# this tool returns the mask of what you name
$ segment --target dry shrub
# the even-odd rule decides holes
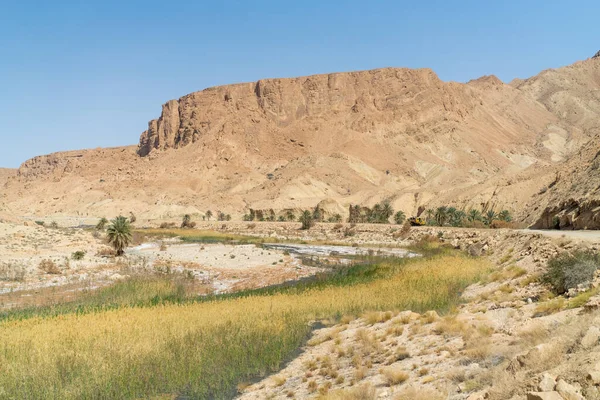
[[[549,332],[545,325],[541,322],[537,322],[532,324],[521,330],[516,333],[522,343],[529,347],[538,345],[543,342],[548,338]]]
[[[251,224],[247,224],[247,229],[253,229],[257,226],[256,225],[255,223],[249,223]]]
[[[160,229],[164,229],[175,228],[176,226],[177,225],[173,222],[162,222],[159,227]]]
[[[159,250],[162,252],[167,250],[167,245],[163,242],[161,242]]]
[[[355,388],[340,390],[331,391],[327,395],[318,397],[317,399],[324,400],[371,400],[376,398],[376,391],[375,387],[370,384],[365,384]]]
[[[490,228],[495,229],[516,229],[520,227],[521,226],[519,226],[513,222],[508,222],[500,220],[495,220],[491,223]]]
[[[399,361],[409,358],[410,358],[410,355],[406,348],[402,346],[398,346],[395,350],[393,354],[387,362],[391,363]]]
[[[402,368],[396,367],[389,367],[383,369],[382,373],[384,376],[389,387],[390,386],[397,385],[403,383],[409,379],[409,374],[405,372]]]
[[[453,336],[454,335],[458,335],[465,336],[470,329],[468,325],[463,321],[456,318],[456,316],[447,316],[437,323],[433,330],[436,334]]]
[[[377,323],[382,323],[387,321],[391,319],[393,315],[391,312],[381,312],[373,311],[375,312],[370,312],[366,313],[363,317],[365,320],[369,325],[373,325]]]
[[[336,223],[333,228],[333,230],[338,231],[339,231],[343,228],[343,224],[340,223]]]
[[[434,311],[428,311],[422,315],[420,319],[423,324],[429,324],[439,319],[439,315]]]
[[[432,389],[426,388],[407,387],[398,392],[393,399],[396,400],[441,400],[446,399],[446,396]]]
[[[99,248],[96,254],[97,257],[114,257],[116,254],[115,250],[109,247],[103,247]]]
[[[38,268],[42,271],[47,274],[60,274],[61,272],[57,265],[51,260],[49,259],[45,259],[39,262]]]
[[[565,304],[565,298],[559,297],[546,302],[540,303],[536,306],[534,315],[537,317],[542,316],[549,315],[560,311],[564,308]]]
[[[356,331],[355,337],[358,346],[360,346],[359,350],[364,354],[370,354],[375,352],[379,352],[381,349],[381,344],[376,340],[374,335],[370,334],[365,328],[361,328]]]
[[[273,380],[274,386],[279,387],[284,385],[287,380],[287,378],[283,376],[279,375],[277,375],[272,378]]]
[[[491,355],[492,345],[490,338],[483,338],[479,337],[467,341],[467,346],[464,352],[465,356],[474,361],[480,362],[485,360]]]
[[[357,368],[354,373],[354,379],[357,381],[364,379],[368,372],[368,370],[366,367],[362,366],[361,366]]]
[[[6,264],[2,263],[4,264],[0,264],[0,281],[23,281],[27,270],[23,266],[10,263]]]

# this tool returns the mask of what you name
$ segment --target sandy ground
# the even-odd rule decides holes
[[[131,274],[180,273],[195,280],[199,294],[227,292],[276,284],[312,275],[321,270],[316,267],[303,265],[298,257],[283,250],[265,249],[252,245],[196,244],[185,244],[175,240],[150,242],[128,249],[125,256],[120,258],[100,255],[99,251],[107,249],[102,235],[96,237],[88,230],[69,228],[47,228],[35,224],[21,225],[0,223],[0,308],[28,305],[35,305],[48,301],[62,301],[74,297],[79,291],[108,285]],[[51,262],[55,267],[51,273],[40,268],[44,262]],[[79,251],[86,252],[82,260],[74,260],[73,253]]]

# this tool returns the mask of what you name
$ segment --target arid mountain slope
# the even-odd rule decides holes
[[[159,119],[151,121],[147,131],[142,134],[138,147],[88,150],[37,157],[22,164],[17,176],[7,181],[3,200],[18,214],[50,214],[109,215],[130,211],[150,219],[201,212],[209,208],[239,215],[249,208],[277,210],[312,207],[320,203],[333,212],[344,212],[350,203],[372,204],[386,198],[410,215],[420,206],[433,206],[444,203],[465,206],[510,208],[518,214],[533,196],[555,179],[556,171],[594,135],[600,110],[599,92],[589,93],[590,84],[598,85],[600,60],[592,59],[568,67],[544,72],[537,77],[507,85],[490,75],[465,84],[441,81],[431,70],[387,69],[286,79],[273,79],[206,89],[166,103]]]

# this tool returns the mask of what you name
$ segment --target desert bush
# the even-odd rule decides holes
[[[135,223],[137,219],[137,218],[133,212],[130,212],[129,221],[131,223]]]
[[[39,263],[38,268],[47,274],[60,274],[61,272],[57,265],[51,260],[49,259],[44,259]]]
[[[56,221],[52,221],[49,226],[50,228],[55,229],[59,228],[59,226],[57,222]]]
[[[547,271],[541,278],[542,282],[550,285],[556,294],[563,294],[572,288],[576,288],[580,284],[589,282],[593,279],[594,273],[600,266],[600,260],[597,254],[586,251],[578,251],[571,254],[567,253],[562,254],[549,260],[547,264]]]
[[[313,216],[310,211],[306,210],[300,215],[299,222],[303,223],[301,229],[306,230],[310,229],[314,225],[315,221],[313,218]]]
[[[389,386],[392,386],[400,384],[408,380],[409,376],[404,370],[399,367],[387,367],[382,372]]]
[[[115,250],[111,248],[107,247],[103,247],[99,249],[98,250],[96,254],[97,257],[114,257],[116,254]]]
[[[182,219],[181,228],[188,228],[190,225],[192,221],[191,219],[191,215],[189,214],[185,214]]]
[[[24,266],[18,265],[11,263],[2,263],[0,266],[0,281],[23,281],[26,274],[26,269]]]
[[[166,229],[173,228],[177,225],[175,223],[171,222],[164,222],[160,224],[159,228],[162,229]]]
[[[40,226],[44,226],[45,224],[45,222],[43,221],[37,220],[39,221],[35,221],[35,225],[36,224]]]
[[[77,251],[72,253],[71,258],[74,260],[82,260],[84,257],[86,253],[85,251]]]

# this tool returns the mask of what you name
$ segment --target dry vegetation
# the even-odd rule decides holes
[[[84,314],[68,314],[53,318],[35,317],[23,320],[5,320],[0,326],[0,363],[4,368],[0,383],[8,397],[47,398],[137,398],[160,394],[186,394],[193,397],[230,396],[240,382],[277,370],[281,364],[308,337],[310,321],[347,314],[354,315],[367,311],[413,309],[417,310],[444,309],[457,301],[458,289],[478,279],[489,266],[485,261],[453,255],[398,264],[391,261],[380,265],[378,278],[359,281],[349,290],[343,285],[336,284],[283,291],[269,295],[255,295],[191,304],[166,304],[145,308],[129,307]],[[390,371],[390,381],[399,382],[403,377]],[[361,339],[377,347],[376,339],[366,336]],[[325,366],[322,373],[334,374]],[[326,393],[326,388],[313,388]]]

